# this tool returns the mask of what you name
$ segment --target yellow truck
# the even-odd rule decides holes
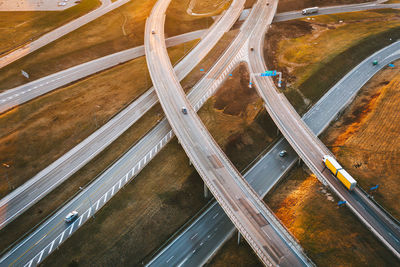
[[[326,155],[323,157],[323,161],[326,167],[342,182],[348,190],[352,191],[355,187],[357,183],[353,177],[345,170],[342,167],[332,156]]]

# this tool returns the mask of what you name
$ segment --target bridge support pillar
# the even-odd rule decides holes
[[[209,191],[207,186],[205,182],[204,184],[204,198],[207,198],[205,199],[209,198]]]
[[[237,243],[239,245],[241,241],[241,234],[238,230]]]

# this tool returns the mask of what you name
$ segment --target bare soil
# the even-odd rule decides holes
[[[400,160],[399,145],[400,131],[399,127],[400,123],[399,117],[400,111],[398,104],[400,100],[400,78],[398,67],[387,67],[364,86],[354,102],[348,107],[340,119],[334,123],[324,135],[323,140],[331,149],[347,171],[353,175],[359,184],[367,191],[395,217],[400,218],[400,209],[398,200],[400,196],[400,188],[399,181],[400,165],[396,162]],[[372,192],[368,189],[379,184],[379,190]],[[400,64],[398,60],[395,65]]]
[[[400,263],[351,212],[345,207],[338,207],[337,204],[338,199],[313,176],[309,174],[301,168],[295,168],[289,175],[268,194],[264,201],[272,208],[276,215],[282,222],[299,241],[306,253],[313,261],[318,266],[393,266]]]

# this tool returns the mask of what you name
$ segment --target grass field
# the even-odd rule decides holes
[[[178,143],[174,141],[165,147],[147,167],[139,174],[137,178],[116,195],[104,209],[100,211],[96,218],[82,227],[77,234],[67,240],[65,244],[45,261],[45,265],[56,265],[75,261],[82,265],[91,265],[102,266],[118,261],[122,265],[139,266],[143,259],[148,260],[145,256],[150,255],[156,249],[185,222],[203,207],[206,202],[203,198],[203,188],[201,179],[190,165],[189,161]],[[275,132],[274,126],[269,127],[265,122],[270,121],[262,107],[262,102],[255,92],[248,89],[248,74],[244,65],[233,72],[233,76],[225,82],[220,91],[206,103],[199,113],[204,122],[212,134],[229,155],[239,158],[238,154],[243,157],[242,161],[233,161],[238,167],[245,166],[255,157],[257,152],[269,144],[272,139],[269,135],[269,131]],[[246,104],[236,105],[226,100],[230,99],[228,90],[235,96],[240,96],[244,99]],[[113,219],[118,217],[118,223]],[[211,121],[212,117],[217,123]]]
[[[144,33],[145,21],[157,0],[144,0],[142,1],[132,1],[84,26],[76,30],[54,42],[11,64],[0,70],[0,92],[73,66],[116,52],[143,44],[144,40]],[[171,36],[195,30],[207,28],[212,25],[213,21],[211,18],[198,18],[193,16],[189,16],[182,8],[190,0],[173,0],[167,12],[166,27],[166,35]],[[27,71],[31,77],[27,79],[21,75],[21,69]]]
[[[7,162],[11,167],[7,169],[1,167],[0,172],[1,176],[7,171],[9,183],[15,188],[20,185],[61,156],[101,126],[131,102],[147,90],[151,85],[151,80],[148,74],[146,61],[144,56],[126,63],[115,67],[35,99],[0,116],[0,162]],[[175,62],[184,55],[183,44],[169,48],[171,60]],[[2,198],[11,190],[5,180],[0,180],[0,194]],[[196,40],[185,44],[186,48],[193,47],[197,42]]]
[[[400,158],[399,148],[400,128],[399,130],[400,121],[399,117],[400,111],[399,105],[400,99],[400,76],[398,67],[393,68],[387,67],[363,87],[359,96],[346,110],[341,119],[334,123],[324,135],[323,139],[332,150],[342,164],[355,178],[359,184],[367,191],[373,186],[379,183],[378,191],[371,193],[377,201],[385,207],[395,217],[400,218],[400,208],[398,200],[400,196],[399,174],[400,166],[397,162]],[[398,60],[395,65],[400,64]]]
[[[271,192],[267,196],[265,201],[273,210],[277,216],[297,239],[305,250],[306,254],[312,259],[317,266],[394,266],[400,263],[347,208],[337,206],[338,199],[328,190],[313,176],[308,174],[299,167],[289,173],[288,177],[284,180]]]
[[[238,246],[237,241],[237,233],[235,233],[233,237],[226,242],[223,246],[211,260],[208,264],[204,266],[211,267],[223,267],[227,266],[246,267],[259,267],[264,266],[247,243],[243,238],[241,242]]]
[[[270,68],[281,70],[284,75],[285,88],[284,92],[291,102],[300,113],[304,112],[311,104],[317,100],[332,86],[352,68],[366,57],[400,37],[400,21],[399,10],[384,10],[318,16],[313,20],[304,19],[274,24],[267,35],[265,49],[265,57]]]
[[[84,0],[78,4],[63,11],[36,11],[0,12],[0,55],[6,52],[30,41],[36,39],[45,33],[50,31],[66,23],[79,17],[100,6],[101,2],[98,0]]]
[[[83,186],[92,180],[96,175],[102,171],[116,159],[126,151],[145,133],[155,125],[162,116],[163,112],[160,106],[156,105],[153,109],[148,112],[137,122],[119,138],[115,141],[105,150],[78,172],[61,185],[49,195],[22,215],[15,221],[9,225],[0,232],[2,239],[0,239],[0,250],[4,249],[17,238],[33,227],[76,192],[79,190],[79,186]],[[186,92],[190,90],[193,86],[204,74],[204,72],[200,72],[199,68],[209,69],[213,64],[215,59],[218,58],[236,35],[238,31],[234,30],[227,33],[223,37],[199,65],[186,77],[182,83]],[[147,83],[143,80],[146,76],[142,74],[136,83]],[[142,69],[144,63],[136,65],[138,69]],[[111,80],[115,77],[110,77]]]

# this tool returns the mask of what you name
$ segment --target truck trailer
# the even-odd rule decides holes
[[[326,155],[323,157],[323,161],[325,165],[332,173],[348,190],[352,191],[355,187],[357,183],[353,177],[345,170],[342,167],[332,156]]]
[[[310,14],[317,13],[319,9],[318,7],[310,7],[312,8],[307,8],[302,10],[302,15],[306,15]]]

